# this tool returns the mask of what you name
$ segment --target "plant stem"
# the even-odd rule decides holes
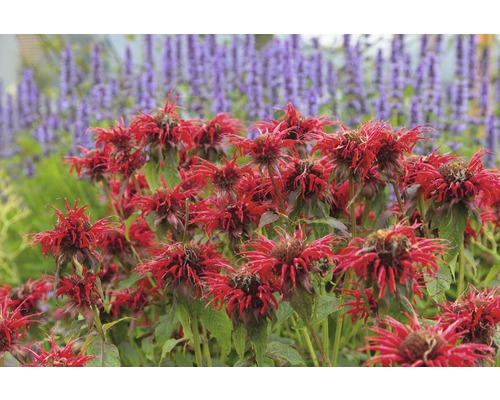
[[[198,367],[203,367],[203,361],[200,342],[200,339],[198,323],[198,319],[195,315],[193,318],[193,344],[195,355],[196,362]]]
[[[304,335],[305,340],[312,360],[315,367],[319,367],[319,365],[310,337],[308,332],[307,329],[303,329]]]
[[[333,367],[337,366],[337,363],[340,346],[340,342],[342,333],[343,317],[343,307],[339,309],[337,319],[337,323],[335,331],[335,335],[333,347],[332,361],[332,365]]]
[[[204,325],[202,324],[201,323],[203,336],[204,337],[203,344],[203,349],[205,357],[207,361],[207,367],[212,367],[212,364],[210,350],[208,341],[209,341],[208,337],[208,333]]]
[[[356,237],[357,236],[356,227],[355,202],[354,204],[353,198],[354,200],[354,178],[351,174],[349,177],[349,194],[350,204],[349,209],[350,215],[351,229],[351,233],[352,239]]]
[[[311,322],[309,322],[308,327],[309,330],[312,335],[315,342],[317,346],[321,356],[323,360],[323,365],[325,365],[331,367],[331,364],[329,358],[326,353],[320,340]]]
[[[397,183],[394,179],[392,182],[392,184],[397,201],[403,218],[405,218],[405,212],[402,200]]]
[[[457,293],[456,298],[458,299],[462,293],[464,289],[465,264],[465,260],[464,243],[462,242],[460,246],[460,249],[458,257],[459,267],[457,286]]]
[[[329,362],[328,353],[328,349],[330,348],[329,337],[329,320],[328,316],[323,320],[322,325],[322,342],[323,348],[325,351],[328,360]],[[321,283],[320,291],[322,295],[326,295],[325,282]]]

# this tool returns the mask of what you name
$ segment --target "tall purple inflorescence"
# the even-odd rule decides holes
[[[477,43],[478,45],[477,35],[473,34],[468,36],[469,40],[467,52],[467,58],[468,64],[467,73],[468,87],[469,99],[474,99],[476,96],[475,90],[476,88],[476,76],[477,72],[476,68],[477,58]]]
[[[484,165],[491,168],[495,166],[498,156],[499,134],[497,123],[497,117],[493,114],[489,114],[486,119],[486,132],[485,137],[486,147],[489,151],[484,157]]]
[[[76,82],[75,75],[75,68],[73,54],[71,48],[67,47],[62,52],[61,66],[60,73],[60,89],[59,96],[61,107],[61,111],[64,111],[71,107],[73,99],[74,93],[74,87]]]
[[[297,94],[297,85],[296,76],[293,72],[294,67],[293,62],[293,51],[291,41],[287,40],[284,42],[282,72],[284,80],[284,100],[285,104],[291,101],[298,110],[300,106]]]
[[[214,114],[216,114],[228,111],[228,103],[226,100],[226,94],[224,73],[226,56],[225,55],[226,48],[222,46],[216,48],[215,56],[212,59],[213,67],[212,65],[213,73],[213,87],[214,95],[213,108],[212,110]]]

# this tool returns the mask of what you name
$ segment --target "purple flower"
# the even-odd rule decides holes
[[[484,165],[491,168],[495,166],[498,155],[499,133],[498,128],[496,125],[496,118],[494,114],[488,114],[486,121],[486,148],[490,151],[484,157]]]
[[[80,146],[87,148],[91,148],[93,144],[90,134],[89,128],[90,126],[90,111],[89,106],[86,99],[82,99],[77,109],[76,118],[72,132],[73,134],[73,143],[75,147]]]
[[[429,35],[427,34],[423,34],[421,37],[420,50],[419,55],[421,59],[426,58],[429,52]]]
[[[465,131],[468,118],[468,109],[467,105],[468,95],[468,89],[466,81],[462,79],[457,80],[453,86],[452,99],[452,112],[451,119],[452,117],[451,132],[452,136],[459,136]]]
[[[141,87],[139,103],[141,109],[148,111],[156,107],[156,85],[154,65],[154,35],[145,35],[144,39],[145,41],[145,57],[144,70],[140,82],[140,87]]]
[[[63,50],[61,63],[60,82],[60,91],[61,107],[63,111],[69,108],[71,105],[70,103],[73,98],[73,94],[75,83],[75,69],[72,50],[68,46]]]
[[[282,58],[281,44],[280,40],[277,39],[272,42],[271,50],[272,48],[269,64],[270,94],[270,98],[271,106],[275,107],[281,104],[280,101],[280,90],[282,87],[282,78],[283,76],[281,72],[282,68],[281,62]]]
[[[214,96],[213,107],[212,111],[215,114],[228,111],[228,104],[226,100],[226,95],[224,73],[225,65],[225,54],[226,48],[221,46],[216,49],[216,53],[212,60],[213,64],[214,77],[213,88]]]
[[[104,79],[103,64],[101,52],[102,50],[100,43],[96,43],[93,47],[91,55],[92,79],[92,84],[95,86],[104,83]]]
[[[480,89],[479,106],[480,110],[480,114],[482,121],[485,121],[487,113],[488,113],[489,109],[489,87],[490,89],[489,79],[487,75],[485,75],[482,80]]]
[[[260,120],[264,118],[264,111],[262,97],[262,88],[261,83],[262,65],[256,50],[253,50],[250,59],[250,68],[248,76],[248,87],[247,91],[249,100],[248,105],[247,112],[251,120]]]
[[[468,68],[467,70],[468,74],[467,79],[468,77],[468,85],[469,99],[473,99],[476,97],[474,92],[476,85],[476,76],[477,70],[476,72],[477,50],[477,36],[474,34],[469,35],[468,58]]]
[[[464,39],[462,35],[457,35],[455,48],[456,52],[456,56],[455,73],[457,79],[465,79],[467,75],[466,51],[465,47],[465,43]]]
[[[376,119],[381,120],[386,120],[389,118],[390,114],[387,96],[385,88],[382,85],[379,90],[379,92],[376,107]]]
[[[319,114],[318,101],[318,93],[314,86],[308,91],[307,103],[308,105],[308,114],[313,117],[318,115]]]
[[[293,62],[293,55],[291,42],[287,40],[284,43],[284,48],[282,58],[283,62],[282,67],[282,71],[284,82],[284,99],[285,103],[292,102],[297,109],[301,108],[300,107],[297,94],[297,85],[296,76],[293,72],[294,67]]]
[[[418,96],[413,96],[410,106],[409,113],[409,127],[411,128],[419,125],[422,123],[422,119],[420,107],[420,102]]]
[[[176,86],[176,77],[177,61],[176,48],[171,36],[166,36],[163,43],[162,60],[162,73],[164,81],[164,89],[165,93],[167,93]]]
[[[392,111],[398,115],[402,114],[404,81],[403,74],[403,35],[395,35],[391,43],[390,72],[391,104]]]
[[[191,106],[192,110],[197,116],[201,116],[203,109],[203,105],[200,101],[201,96],[203,79],[201,75],[200,66],[202,66],[201,61],[201,52],[197,35],[188,35],[188,71],[191,102]]]

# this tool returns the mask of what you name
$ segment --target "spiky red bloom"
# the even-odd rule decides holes
[[[111,302],[111,313],[115,316],[120,315],[124,310],[131,311],[136,315],[141,314],[146,306],[151,304],[149,297],[150,294],[156,292],[156,289],[152,287],[151,282],[146,277],[138,280],[135,288],[126,288],[120,291],[113,291],[112,294],[113,299]]]
[[[273,293],[280,291],[274,282],[263,282],[258,274],[251,273],[245,266],[237,272],[231,271],[229,275],[218,273],[207,273],[205,279],[207,290],[205,297],[212,297],[211,302],[214,302],[216,308],[221,309],[223,304],[227,304],[226,311],[234,323],[241,322],[247,326],[254,322],[259,323],[261,319],[266,317],[273,318],[278,307],[278,303]]]
[[[217,155],[223,153],[223,138],[227,135],[234,135],[241,131],[242,126],[239,120],[229,118],[229,114],[221,113],[215,116],[212,120],[206,121],[202,121],[198,127],[193,139],[196,146],[203,150],[203,154],[208,154],[210,150],[214,151]]]
[[[160,289],[166,286],[172,285],[175,291],[179,290],[185,294],[191,295],[194,287],[194,296],[197,297],[199,292],[202,287],[202,279],[207,271],[217,272],[222,268],[227,268],[228,265],[225,259],[218,253],[215,245],[191,241],[192,242],[182,243],[166,244],[156,252],[155,258],[139,266],[136,270],[141,274],[151,273]]]
[[[342,288],[342,297],[349,297],[354,299],[343,302],[343,306],[350,307],[342,315],[351,314],[351,320],[354,322],[363,318],[365,325],[369,317],[374,317],[378,315],[378,308],[377,301],[374,296],[372,288],[360,288],[355,289]]]
[[[406,226],[396,224],[392,230],[386,229],[377,230],[366,238],[355,238],[349,244],[339,255],[339,263],[336,268],[341,271],[353,270],[357,277],[365,281],[366,287],[374,284],[373,288],[379,299],[383,297],[388,285],[390,293],[394,295],[397,289],[397,283],[404,285],[407,292],[411,290],[422,298],[422,294],[419,287],[424,275],[424,270],[431,276],[435,274],[438,268],[437,261],[437,256],[444,253],[445,245],[438,239],[429,239],[415,236],[414,231],[420,225]]]
[[[335,178],[340,184],[352,176],[363,181],[375,160],[379,144],[378,139],[378,130],[374,128],[371,124],[366,123],[353,130],[348,130],[344,125],[340,124],[340,129],[334,133],[315,135],[318,140],[316,144],[311,150],[311,154],[318,150],[324,155],[329,157],[334,166]]]
[[[235,157],[230,161],[223,157],[222,158],[223,164],[219,166],[214,165],[206,160],[197,157],[192,161],[200,161],[201,164],[193,165],[191,169],[191,174],[189,179],[193,179],[198,183],[198,187],[203,186],[206,178],[208,178],[220,197],[225,197],[226,195],[234,199],[237,199],[238,189],[238,185],[243,177],[251,171],[249,168],[240,168]]]
[[[444,324],[453,324],[458,321],[459,322],[455,329],[458,331],[468,331],[463,337],[463,341],[473,343],[480,343],[495,347],[493,339],[497,325],[500,321],[500,295],[496,295],[497,290],[488,291],[484,289],[481,293],[469,284],[467,294],[462,298],[454,302],[449,302],[439,305],[443,311],[441,318]]]
[[[380,173],[384,173],[388,179],[392,178],[395,173],[399,175],[403,173],[403,164],[404,153],[410,153],[413,149],[418,140],[427,139],[420,134],[430,131],[428,127],[417,126],[409,130],[405,130],[405,128],[400,128],[394,131],[391,125],[377,121],[368,121],[366,124],[368,129],[376,132],[377,147],[375,155],[377,166]]]
[[[132,202],[135,196],[144,192],[150,188],[144,175],[144,174],[138,172],[128,180],[124,189],[123,186],[124,183],[117,180],[112,180],[110,184],[112,195],[112,199],[115,209],[122,215],[124,220],[131,216],[136,209],[136,205]]]
[[[29,364],[23,364],[24,367],[84,367],[89,360],[90,360],[96,357],[92,355],[88,355],[84,356],[82,351],[77,353],[75,346],[78,340],[76,339],[69,339],[65,346],[62,349],[57,343],[52,335],[50,338],[50,351],[45,351],[41,343],[37,344],[37,350],[26,349],[32,353],[33,362]]]
[[[197,190],[182,190],[182,185],[178,185],[170,189],[166,187],[159,189],[151,196],[136,196],[133,201],[133,204],[139,206],[142,210],[143,215],[148,215],[154,213],[155,218],[154,225],[156,227],[163,223],[166,226],[172,226],[177,232],[183,232],[185,228],[186,204],[186,200],[197,192]]]
[[[234,135],[227,135],[229,144],[234,144],[237,152],[242,156],[245,155],[250,155],[252,159],[249,165],[255,165],[262,169],[278,171],[279,161],[287,156],[282,152],[282,148],[286,145],[287,141],[284,137],[284,133],[279,131],[272,132],[264,131],[266,132],[261,132],[253,139],[249,139]]]
[[[51,283],[46,279],[40,278],[33,281],[30,279],[23,285],[16,287],[11,287],[8,285],[0,283],[0,302],[8,299],[9,306],[13,309],[20,306],[23,315],[30,313],[37,309],[39,302],[46,300],[48,293],[52,287]]]
[[[291,102],[288,102],[286,110],[280,110],[284,112],[283,117],[278,120],[272,120],[256,123],[255,126],[262,130],[271,132],[275,131],[280,132],[285,132],[285,139],[303,141],[308,139],[310,133],[320,133],[324,132],[324,127],[334,124],[333,122],[326,119],[326,117],[306,117],[298,111],[295,108]]]
[[[35,234],[33,238],[33,244],[42,243],[42,252],[45,256],[49,252],[53,254],[58,269],[65,266],[68,262],[78,262],[85,267],[89,265],[95,271],[98,267],[98,260],[101,258],[96,250],[99,246],[103,237],[114,229],[113,225],[109,223],[108,218],[103,218],[92,224],[88,215],[84,215],[88,204],[78,209],[78,200],[75,201],[73,208],[70,208],[65,199],[66,216],[59,210],[51,206],[55,210],[58,220],[53,230],[50,230]]]
[[[455,332],[459,321],[445,327],[439,319],[433,326],[421,326],[416,317],[408,317],[411,325],[404,325],[390,316],[386,316],[382,324],[386,327],[378,326],[368,328],[378,335],[366,336],[369,343],[359,351],[367,350],[381,352],[365,362],[367,366],[379,363],[383,366],[422,367],[467,367],[476,366],[479,360],[490,358],[485,354],[492,353],[492,349],[487,345],[469,343],[457,344],[458,340],[467,332]]]
[[[424,191],[424,197],[440,204],[446,203],[452,205],[459,202],[469,203],[473,203],[476,196],[481,194],[482,205],[489,205],[493,203],[500,190],[500,174],[498,170],[485,170],[481,158],[487,152],[484,150],[479,150],[471,159],[469,163],[462,161],[456,160],[443,164],[438,167],[431,164],[422,164],[415,176],[415,183],[420,184]]]
[[[104,150],[109,154],[107,170],[115,174],[120,174],[127,178],[131,176],[145,164],[146,159],[143,153],[143,145],[137,139],[131,129],[123,125],[123,120],[122,123],[108,128],[93,128],[93,132],[97,133],[96,140],[96,149],[102,144],[108,149]]]
[[[173,148],[181,145],[189,148],[193,148],[193,138],[198,129],[192,121],[188,121],[181,119],[177,111],[180,107],[175,105],[177,98],[170,101],[171,91],[166,100],[164,108],[153,114],[142,113],[134,118],[130,125],[130,129],[141,142],[145,145],[150,145],[150,153],[160,152],[168,147]]]
[[[65,295],[69,297],[70,301],[67,307],[65,307],[65,312],[70,312],[71,316],[75,316],[77,311],[81,312],[87,322],[91,324],[93,320],[93,312],[91,308],[93,305],[98,306],[102,305],[101,295],[98,289],[97,282],[98,275],[86,270],[82,278],[76,275],[63,276],[58,283],[56,293],[56,297],[62,297]]]
[[[22,311],[24,307],[22,303],[11,311],[8,309],[12,309],[9,298],[4,298],[0,303],[0,354],[6,351],[11,351],[17,349],[18,345],[18,341],[20,338],[24,338],[26,331],[30,324],[37,321],[31,319],[38,314],[23,315]]]
[[[216,230],[228,233],[230,240],[234,240],[238,238],[247,238],[251,236],[250,225],[258,222],[265,210],[269,208],[267,205],[259,205],[258,203],[251,201],[248,194],[236,201],[232,201],[229,199],[211,199],[198,203],[195,212],[195,218],[191,221],[193,224],[202,223],[204,228],[209,235],[213,234]]]
[[[271,240],[261,235],[256,239],[245,244],[244,249],[241,255],[249,260],[248,265],[251,271],[259,274],[265,279],[271,281],[278,280],[286,297],[299,285],[309,292],[313,293],[310,272],[321,272],[320,264],[333,262],[336,258],[331,246],[336,242],[336,238],[329,234],[308,244],[305,240],[302,229],[300,225],[292,237],[288,233],[284,235],[277,231],[279,238],[277,242]]]
[[[402,164],[404,172],[400,177],[400,185],[403,190],[415,184],[415,179],[416,175],[421,168],[423,164],[430,164],[436,169],[442,165],[458,158],[454,155],[448,154],[437,154],[437,148],[432,153],[427,156],[418,155],[414,154],[403,158]]]
[[[81,147],[82,157],[70,156],[66,156],[65,164],[71,165],[70,174],[75,169],[79,177],[88,176],[93,184],[100,181],[105,181],[109,180],[111,174],[108,170],[110,153],[110,146],[105,146],[102,148],[98,148],[90,150]]]
[[[329,179],[334,166],[329,161],[326,157],[319,159],[305,159],[291,158],[289,162],[283,166],[282,172],[283,176],[282,184],[283,188],[282,197],[286,198],[289,194],[298,190],[300,191],[300,195],[304,200],[317,198],[322,199],[326,196],[329,197],[330,193],[327,189],[329,184]]]

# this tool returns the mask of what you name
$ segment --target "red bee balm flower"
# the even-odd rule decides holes
[[[87,362],[96,356],[89,355],[85,356],[80,351],[75,355],[76,350],[75,350],[74,346],[77,340],[68,340],[64,348],[59,347],[55,341],[54,337],[50,337],[50,351],[43,350],[42,344],[37,344],[38,348],[36,352],[30,349],[27,349],[31,352],[33,359],[33,363],[21,365],[25,367],[83,367]]]
[[[492,204],[500,189],[500,174],[498,170],[485,170],[482,163],[481,158],[487,152],[483,150],[476,153],[471,159],[469,163],[457,160],[442,164],[438,167],[428,163],[421,165],[415,177],[415,183],[420,184],[424,191],[425,199],[431,199],[438,203],[447,203],[452,205],[459,202],[473,203],[476,196],[481,194],[481,203],[486,206]]]
[[[438,305],[443,309],[444,313],[442,316],[443,323],[452,324],[459,320],[456,330],[467,331],[463,338],[466,342],[486,344],[493,347],[496,347],[493,337],[496,331],[497,324],[500,322],[500,295],[495,295],[496,290],[479,292],[473,286],[469,284],[468,291],[465,297],[453,303],[448,301],[445,305]]]
[[[77,262],[84,266],[90,266],[94,271],[98,269],[98,262],[100,257],[96,250],[102,240],[106,234],[114,229],[110,223],[104,218],[99,220],[95,223],[91,224],[89,215],[85,215],[85,211],[88,205],[78,208],[78,201],[75,201],[72,210],[65,199],[65,204],[67,217],[59,210],[53,207],[58,218],[55,229],[35,234],[33,239],[33,243],[41,243],[44,256],[50,251],[53,255],[57,266],[56,277],[61,267],[62,268],[69,262]]]
[[[305,200],[308,199],[323,199],[325,195],[329,197],[330,194],[328,190],[329,179],[333,167],[327,158],[317,159],[300,159],[294,158],[284,166],[283,177],[284,193],[281,194],[285,198],[291,193],[299,189],[301,197]]]
[[[465,343],[457,345],[457,341],[464,335],[464,331],[456,333],[455,329],[459,321],[447,327],[439,320],[431,327],[427,326],[421,327],[415,316],[410,318],[410,325],[404,325],[391,317],[387,315],[383,321],[385,328],[379,326],[368,328],[378,335],[367,337],[369,344],[359,351],[367,350],[381,352],[367,361],[366,366],[380,363],[384,366],[395,365],[405,367],[468,367],[477,365],[479,359],[488,359],[487,353],[491,353],[493,349],[486,345]]]
[[[258,274],[253,274],[245,267],[237,272],[232,271],[229,275],[217,273],[207,273],[205,280],[207,287],[207,293],[206,297],[213,296],[212,300],[215,304],[216,308],[220,309],[224,303],[227,303],[226,311],[234,323],[241,322],[247,326],[254,322],[258,324],[262,318],[268,317],[273,318],[278,306],[277,300],[272,293],[279,291],[279,288],[272,282],[263,283]]]
[[[414,231],[419,225],[410,226],[396,225],[392,230],[384,229],[378,230],[370,235],[366,239],[358,238],[352,240],[347,248],[341,251],[337,270],[346,271],[352,268],[358,277],[364,279],[368,287],[373,280],[375,284],[374,289],[378,290],[378,298],[383,298],[387,285],[393,296],[397,289],[396,283],[407,285],[407,291],[411,287],[414,293],[422,296],[418,283],[423,279],[423,269],[432,276],[438,270],[437,255],[443,254],[444,244],[438,239],[428,239],[415,236]]]
[[[336,240],[332,235],[327,235],[308,244],[305,242],[302,230],[300,226],[291,237],[287,232],[284,236],[278,231],[279,240],[275,242],[261,235],[255,240],[251,241],[244,246],[245,251],[240,254],[249,260],[248,265],[251,271],[259,274],[267,280],[272,281],[279,277],[281,288],[288,297],[298,284],[310,293],[313,293],[310,272],[318,272],[322,270],[315,263],[331,262],[336,258],[331,247]],[[251,247],[256,250],[247,250]]]
[[[109,181],[110,175],[108,168],[109,167],[110,147],[106,147],[99,149],[100,148],[89,150],[82,148],[82,157],[69,156],[65,157],[65,163],[71,165],[70,174],[75,169],[79,177],[85,175],[89,177],[91,182],[94,183],[101,181]],[[82,169],[84,170],[82,174]]]
[[[195,144],[202,150],[202,154],[209,155],[210,151],[214,152],[216,154],[222,154],[223,150],[222,143],[224,136],[229,134],[233,135],[240,131],[242,127],[238,119],[230,119],[228,114],[217,114],[211,121],[202,121],[194,137]]]
[[[203,244],[191,241],[187,243],[175,243],[171,245],[165,244],[157,253],[156,257],[141,266],[137,267],[137,271],[141,274],[151,273],[154,277],[158,286],[162,288],[169,285],[173,285],[175,291],[180,290],[185,294],[192,296],[192,290],[194,286],[194,296],[196,297],[202,285],[201,279],[207,271],[217,272],[222,268],[226,268],[227,264],[220,254],[216,252],[216,246],[209,244]]]
[[[38,307],[38,303],[47,299],[48,293],[52,289],[52,284],[46,279],[41,278],[33,281],[29,279],[24,285],[16,287],[11,287],[0,282],[0,301],[8,300],[10,308],[15,308],[21,305],[21,311],[23,315],[30,313]]]
[[[0,302],[0,355],[6,351],[10,351],[17,350],[18,344],[18,339],[24,337],[27,329],[31,323],[39,321],[32,320],[33,317],[39,314],[25,315],[22,314],[23,307],[22,303],[17,307],[11,311],[10,301],[7,298]]]

